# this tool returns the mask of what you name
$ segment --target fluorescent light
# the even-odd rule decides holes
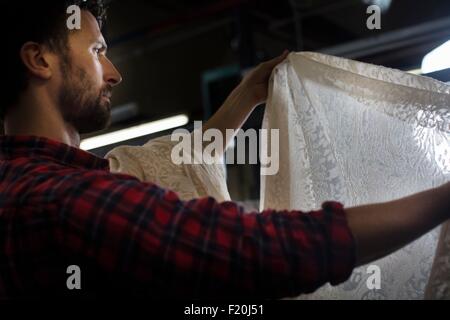
[[[84,150],[90,150],[132,139],[158,132],[182,126],[189,122],[189,118],[184,114],[179,115],[151,122],[139,125],[125,129],[116,131],[85,139],[81,141],[80,148]]]
[[[367,5],[376,5],[380,8],[383,13],[387,11],[390,8],[392,0],[363,0],[363,2]]]
[[[421,75],[422,73],[422,69],[418,68],[420,69],[413,69],[405,72],[417,75]]]
[[[450,40],[449,40],[429,53],[423,58],[422,63],[422,73],[429,73],[445,69],[450,68]]]

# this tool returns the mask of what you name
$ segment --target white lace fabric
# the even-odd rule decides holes
[[[170,135],[166,135],[149,141],[142,146],[120,146],[110,151],[106,156],[109,161],[111,172],[129,174],[136,177],[141,181],[154,183],[160,186],[177,192],[181,200],[212,196],[219,202],[231,200],[226,183],[225,171],[223,164],[182,164],[178,165],[173,162],[171,158],[172,148],[179,142],[170,140]],[[194,161],[194,156],[198,163],[201,163],[199,154],[193,152],[193,163]]]
[[[277,67],[272,75],[263,125],[264,129],[279,129],[280,170],[273,176],[261,176],[261,193],[260,208],[313,210],[319,208],[323,201],[336,200],[347,206],[386,201],[398,198],[440,185],[450,179],[450,86],[435,80],[391,69],[316,53],[304,52],[290,54],[286,61]],[[369,275],[365,266],[356,269],[349,280],[337,287],[325,286],[312,294],[298,297],[302,299],[421,299],[425,298],[436,299],[450,298],[450,228],[446,223],[442,229],[435,260],[434,258],[439,236],[438,228],[397,252],[372,264],[379,266],[381,271],[381,290],[370,290],[365,283]],[[111,171],[130,174],[143,181],[152,182],[175,191],[185,200],[209,195],[220,201],[230,200],[223,165],[175,165],[171,160],[171,151],[175,143],[167,136],[150,141],[142,147],[121,146],[108,153]]]
[[[436,80],[382,67],[316,53],[305,52],[291,54],[285,62],[276,68],[272,76],[270,93],[262,128],[276,128],[280,130],[280,170],[276,176],[262,176],[260,209],[270,208],[281,209],[301,209],[307,211],[317,208],[326,200],[341,201],[346,207],[392,200],[437,186],[450,180],[450,86]],[[381,290],[369,290],[366,281],[370,275],[365,266],[356,269],[349,280],[337,287],[325,286],[311,295],[302,296],[301,299],[422,299],[427,285],[438,237],[438,228],[408,246],[385,258],[372,263],[380,267],[381,275]],[[450,273],[449,262],[449,235],[443,234],[440,243],[446,243],[447,247],[441,246],[427,293],[428,298],[449,298],[448,286]]]

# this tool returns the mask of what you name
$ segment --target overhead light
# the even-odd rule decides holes
[[[188,116],[184,114],[179,115],[159,120],[150,122],[132,127],[108,133],[85,139],[81,141],[80,148],[87,151],[105,146],[132,139],[167,130],[185,125],[189,122]]]
[[[423,58],[422,63],[422,73],[429,73],[445,69],[450,68],[450,40],[440,46],[436,48],[429,53]]]
[[[387,11],[390,7],[392,2],[392,0],[363,0],[363,4],[364,3],[367,5],[377,5],[383,13]]]

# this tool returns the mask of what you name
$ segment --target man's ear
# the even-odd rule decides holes
[[[20,53],[21,59],[27,69],[30,73],[36,77],[46,80],[50,79],[52,75],[51,61],[50,52],[44,46],[34,42],[26,42],[21,48]]]

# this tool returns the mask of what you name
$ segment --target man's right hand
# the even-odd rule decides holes
[[[346,209],[348,222],[350,228],[355,238],[357,245],[357,265],[362,265],[387,255],[411,242],[432,229],[450,218],[450,181],[442,186],[415,194],[398,200],[383,203],[367,205]]]

